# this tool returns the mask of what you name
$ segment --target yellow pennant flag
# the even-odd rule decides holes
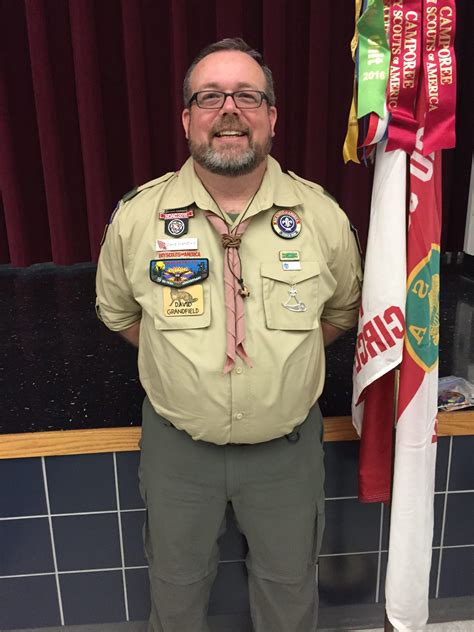
[[[343,154],[344,162],[346,163],[351,160],[356,163],[360,164],[357,154],[358,126],[356,102],[356,96],[357,87],[355,78],[354,76],[353,95],[348,120],[347,132],[346,135],[343,148]],[[350,44],[351,49],[352,59],[355,60],[355,56],[358,44],[358,37],[357,22],[361,13],[362,0],[355,0],[355,25],[354,34]]]

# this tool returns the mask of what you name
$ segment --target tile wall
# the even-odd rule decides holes
[[[0,461],[0,630],[47,626],[146,620],[149,608],[147,566],[142,550],[141,539],[144,511],[137,484],[138,452],[25,459]],[[387,555],[389,514],[382,504],[360,504],[357,500],[357,462],[358,442],[326,443],[326,530],[319,566],[321,607],[383,602]],[[474,530],[474,473],[472,467],[474,436],[439,439],[436,480],[434,545],[430,589],[431,598],[474,595]],[[231,519],[228,530],[221,540],[221,563],[209,606],[212,614],[242,613],[249,610],[244,559],[248,547]]]

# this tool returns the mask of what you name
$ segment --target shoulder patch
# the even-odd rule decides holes
[[[99,246],[102,247],[102,246],[105,241],[107,234],[108,229],[114,218],[120,206],[120,200],[116,205],[114,209],[109,218],[108,222],[106,223],[102,237],[99,243]]]
[[[337,200],[330,194],[320,185],[314,182],[305,179],[299,176],[292,171],[288,171],[288,174],[295,180],[307,186],[312,189],[317,191],[328,197],[337,204],[338,204]]]
[[[108,222],[109,226],[112,222],[116,214],[119,209],[120,205],[120,201],[118,201],[114,209],[109,218]]]
[[[362,269],[364,269],[365,261],[363,251],[361,245],[357,228],[350,222],[349,221],[350,229],[354,237],[357,247],[361,261],[361,265]]]
[[[138,194],[138,187],[135,186],[134,188],[125,194],[123,195],[122,200],[124,203],[128,201],[134,197]]]
[[[147,182],[141,185],[135,187],[128,192],[122,197],[122,201],[125,203],[132,199],[142,191],[155,186],[161,183],[165,182],[175,176],[177,172],[169,172],[164,175],[160,177]]]

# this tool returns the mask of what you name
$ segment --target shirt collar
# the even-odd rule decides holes
[[[274,206],[285,207],[293,207],[303,203],[291,178],[285,177],[278,162],[269,155],[267,163],[267,168],[261,185],[257,193],[255,201],[258,206],[261,210],[266,210]]]
[[[261,211],[270,209],[274,206],[285,207],[293,207],[301,204],[302,200],[291,179],[285,177],[278,162],[268,155],[266,171],[260,187],[247,213],[247,218]],[[183,165],[177,175],[173,189],[164,199],[165,207],[159,210],[171,210],[189,207],[194,204],[204,210],[210,210],[219,213],[214,201],[195,172],[193,159],[189,158]]]

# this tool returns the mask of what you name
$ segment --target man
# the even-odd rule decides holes
[[[226,39],[203,50],[192,64],[184,81],[184,108],[182,120],[191,155],[180,171],[147,183],[125,196],[112,220],[101,252],[97,280],[97,309],[104,323],[139,348],[139,375],[148,398],[144,401],[140,481],[147,512],[145,546],[150,565],[152,608],[149,631],[200,632],[207,630],[206,617],[209,592],[216,573],[218,557],[217,538],[223,532],[226,506],[231,501],[239,527],[250,545],[247,561],[252,620],[256,632],[310,632],[316,629],[317,611],[316,563],[324,524],[322,421],[317,402],[324,383],[324,346],[356,323],[360,289],[359,259],[347,217],[320,187],[293,174],[286,175],[269,155],[277,117],[271,73],[259,54],[239,39]]]

